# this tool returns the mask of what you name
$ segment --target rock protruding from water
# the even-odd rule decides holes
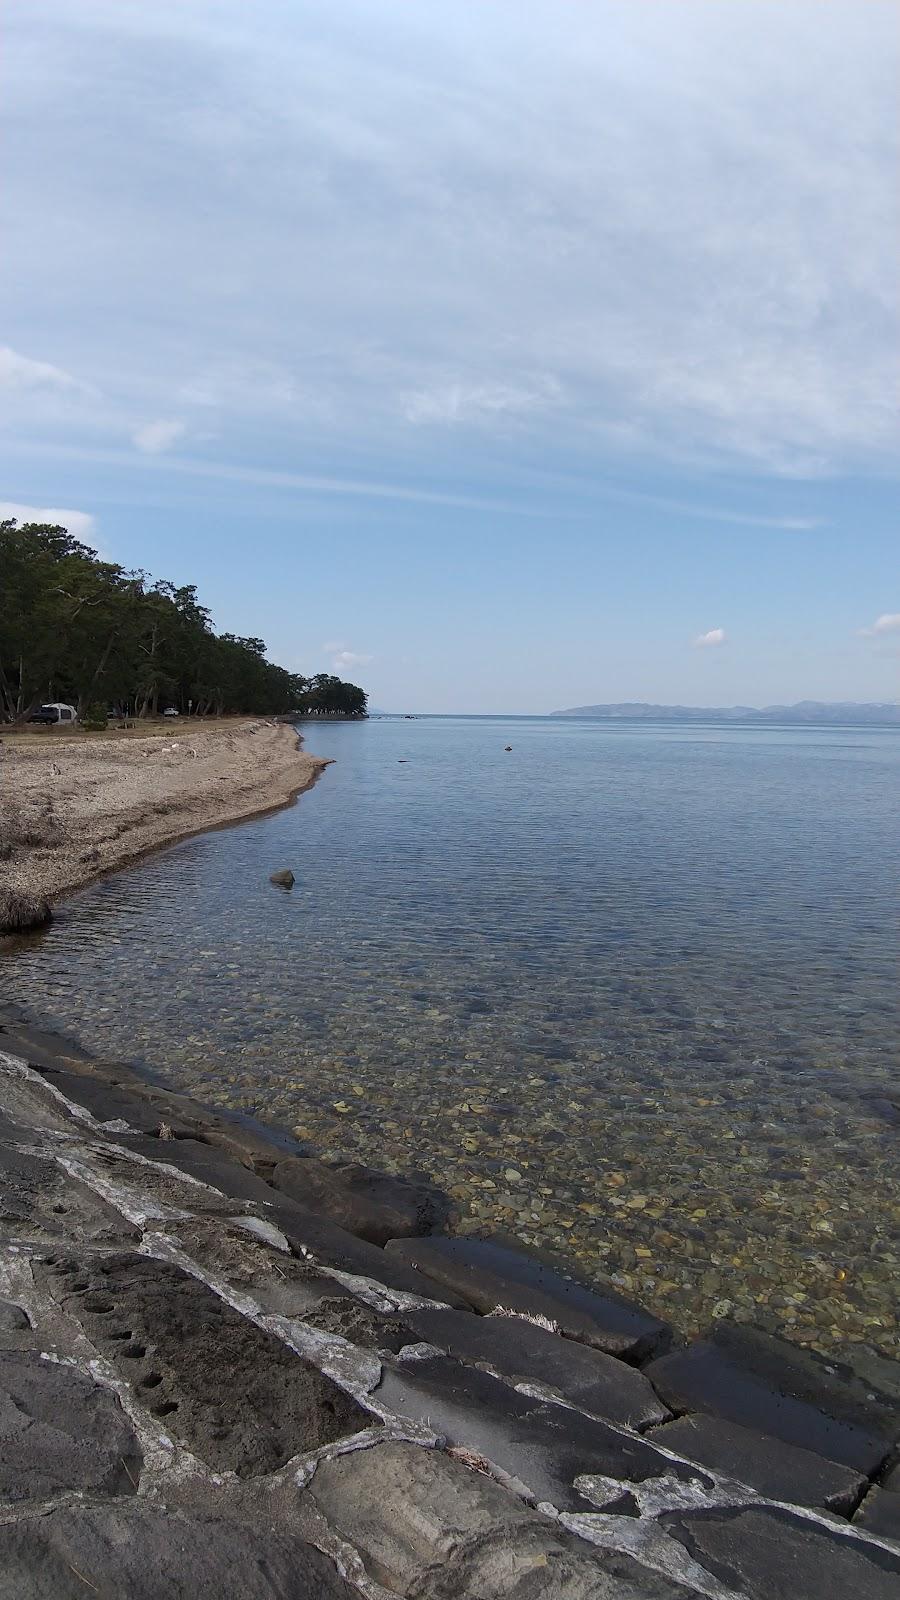
[[[269,882],[275,886],[288,890],[292,889],[296,881],[293,872],[289,869],[282,869],[270,875]]]
[[[47,926],[52,920],[52,908],[50,902],[44,898],[5,888],[0,891],[0,934],[14,935],[34,931]]]

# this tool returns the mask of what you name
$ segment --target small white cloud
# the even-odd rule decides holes
[[[886,613],[880,615],[871,626],[859,630],[862,637],[879,637],[896,632],[900,632],[900,613]]]
[[[0,501],[0,520],[14,519],[21,524],[28,523],[48,524],[65,527],[73,538],[83,541],[92,539],[95,531],[95,519],[93,515],[79,510],[62,508],[40,507],[18,503]]]
[[[27,357],[7,346],[1,346],[0,351],[0,387],[17,390],[46,388],[71,390],[82,388],[77,379],[63,369],[52,364]]]
[[[695,647],[704,648],[721,646],[725,644],[727,637],[724,629],[720,627],[710,630],[694,638],[693,643]]]
[[[325,646],[332,649],[332,669],[336,672],[351,669],[368,664],[374,659],[371,654],[358,652],[347,648],[337,648]]]
[[[156,454],[164,452],[186,433],[185,423],[175,420],[158,419],[137,429],[132,436],[134,444],[143,452],[149,454]]]

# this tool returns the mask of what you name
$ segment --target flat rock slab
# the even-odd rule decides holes
[[[459,1307],[468,1303],[440,1280],[430,1276],[402,1258],[353,1235],[336,1224],[272,1190],[273,1206],[258,1209],[281,1230],[297,1253],[310,1256],[314,1261],[354,1275],[368,1278],[391,1289]]]
[[[829,1364],[788,1343],[753,1329],[731,1326],[705,1340],[652,1362],[645,1370],[661,1398],[675,1411],[707,1411],[760,1431],[868,1475],[876,1472],[890,1451],[900,1425],[900,1414],[892,1401],[881,1400],[858,1381],[849,1382],[829,1370]]]
[[[64,1172],[56,1162],[0,1145],[0,1224],[5,1232],[47,1239],[63,1238],[67,1241],[122,1243],[140,1238],[140,1232],[88,1187]]]
[[[439,1357],[384,1363],[382,1381],[371,1397],[396,1414],[424,1422],[452,1445],[484,1459],[520,1483],[537,1503],[547,1501],[562,1509],[586,1511],[585,1499],[572,1485],[581,1475],[599,1475],[621,1480],[621,1495],[611,1491],[607,1504],[626,1499],[631,1484],[662,1476],[712,1487],[712,1481],[698,1468],[673,1462],[640,1437],[565,1407],[524,1396],[491,1375],[448,1358]]]
[[[891,1539],[900,1545],[900,1493],[884,1488],[872,1487],[853,1518],[854,1526],[860,1526],[866,1531],[879,1537]]]
[[[363,1239],[382,1247],[392,1237],[430,1235],[444,1224],[451,1209],[450,1201],[434,1186],[390,1176],[359,1165],[333,1167],[309,1157],[288,1157],[274,1165],[270,1180],[276,1188]]]
[[[0,1354],[0,1502],[11,1504],[44,1500],[66,1489],[121,1496],[136,1492],[143,1459],[139,1442],[116,1396],[73,1367],[45,1360],[35,1353]]]
[[[539,1384],[558,1393],[578,1407],[615,1423],[642,1430],[650,1424],[664,1422],[670,1414],[658,1399],[648,1379],[636,1369],[603,1352],[548,1331],[520,1317],[481,1316],[471,1312],[427,1309],[405,1313],[405,1320],[419,1341],[433,1344],[464,1362],[486,1365],[513,1382]]]
[[[900,1590],[900,1556],[851,1535],[785,1512],[768,1509],[740,1509],[664,1515],[661,1521],[666,1530],[723,1584],[747,1600],[805,1600],[896,1600]]]
[[[293,1318],[306,1318],[324,1300],[345,1300],[351,1305],[357,1304],[350,1292],[299,1258],[273,1248],[241,1224],[249,1219],[202,1216],[168,1226],[165,1233],[191,1256],[242,1294],[250,1296],[266,1313]]]
[[[867,1478],[849,1468],[772,1437],[715,1416],[699,1414],[678,1419],[653,1429],[648,1437],[678,1454],[750,1487],[768,1498],[813,1508],[825,1508],[849,1517],[866,1487]]]
[[[202,1141],[183,1137],[162,1137],[143,1134],[130,1135],[119,1134],[111,1136],[112,1142],[126,1152],[134,1152],[154,1162],[173,1166],[198,1182],[211,1186],[232,1200],[270,1202],[275,1198],[269,1184],[226,1153]]]
[[[320,1464],[306,1493],[333,1529],[357,1547],[370,1577],[391,1591],[421,1600],[479,1600],[495,1596],[510,1600],[688,1600],[693,1592],[639,1566],[628,1557],[589,1549],[487,1478],[441,1452],[387,1443]]]
[[[55,1295],[140,1399],[171,1433],[214,1469],[231,1469],[243,1477],[274,1471],[293,1455],[360,1431],[374,1420],[351,1397],[275,1337],[244,1318],[199,1281],[171,1265],[133,1254],[82,1262],[69,1256],[47,1264],[41,1273]]]
[[[107,1505],[72,1505],[0,1526],[0,1600],[159,1600],[313,1600],[359,1600],[358,1593],[343,1581],[330,1561],[312,1546],[264,1528],[255,1529],[223,1519],[192,1517],[138,1500]]]
[[[386,1253],[414,1266],[447,1286],[484,1314],[501,1308],[545,1319],[566,1336],[613,1355],[639,1362],[667,1344],[671,1333],[664,1323],[612,1292],[594,1290],[564,1277],[561,1273],[531,1257],[488,1240],[435,1238],[424,1240],[392,1240],[386,1247]]]

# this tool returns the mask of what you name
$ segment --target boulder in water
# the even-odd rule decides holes
[[[295,880],[294,875],[290,869],[283,869],[272,874],[269,881],[274,885],[289,890],[294,886]]]
[[[52,919],[52,909],[50,903],[42,897],[22,893],[12,890],[0,890],[0,934],[13,934],[27,932],[46,926]]]

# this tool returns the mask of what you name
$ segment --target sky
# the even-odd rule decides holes
[[[0,85],[4,155],[0,275],[0,514],[60,522],[111,560],[198,588],[220,629],[265,638],[272,658],[296,671],[333,670],[362,684],[384,710],[529,713],[610,700],[759,705],[805,698],[888,701],[900,696],[900,572],[897,493],[898,205],[895,86],[900,77],[900,11],[892,0],[480,0],[450,6],[383,0],[6,0]]]

